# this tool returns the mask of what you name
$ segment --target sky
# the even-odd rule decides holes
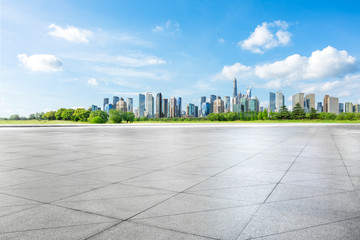
[[[217,95],[222,97],[232,95],[232,81],[235,76],[238,80],[238,91],[244,93],[247,86],[252,86],[252,95],[258,97],[262,106],[267,107],[269,100],[269,92],[283,90],[287,106],[291,106],[291,95],[300,92],[315,93],[317,102],[322,101],[325,94],[338,97],[341,102],[360,103],[360,1],[325,1],[289,0],[268,1],[250,0],[246,1],[190,0],[115,1],[67,0],[50,1],[46,0],[0,0],[0,117],[7,117],[13,114],[27,116],[31,113],[68,108],[88,107],[94,104],[102,107],[104,97],[134,97],[134,108],[138,107],[138,93],[162,93],[163,98],[182,97],[184,106],[189,103],[199,104],[201,96]]]

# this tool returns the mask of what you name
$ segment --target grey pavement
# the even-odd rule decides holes
[[[0,239],[229,239],[233,240],[248,239],[360,239],[360,124],[137,124],[116,126],[112,125],[96,126],[91,125],[0,127]]]

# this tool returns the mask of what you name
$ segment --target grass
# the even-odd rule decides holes
[[[223,124],[230,123],[360,123],[360,120],[351,121],[347,120],[324,120],[316,119],[314,120],[305,119],[301,120],[266,120],[244,121],[239,120],[235,121],[212,121],[208,120],[204,121],[205,120],[177,121],[140,121],[135,121],[134,124],[149,123],[225,123]],[[56,124],[90,124],[87,122],[80,122],[60,120],[0,120],[0,124]],[[126,122],[122,122],[122,124],[126,124]],[[106,124],[112,124],[111,122]]]

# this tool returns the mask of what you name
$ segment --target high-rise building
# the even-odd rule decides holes
[[[166,118],[168,117],[168,99],[163,99],[162,108],[162,116]]]
[[[329,95],[325,95],[324,97],[323,106],[323,112],[329,112]]]
[[[248,100],[249,102],[249,111],[252,112],[259,112],[259,101],[257,97],[253,98],[252,98]]]
[[[230,112],[230,97],[228,96],[224,96],[224,112]]]
[[[175,97],[171,97],[169,101],[169,117],[173,118],[177,116],[176,111],[176,99]]]
[[[202,105],[205,101],[206,103],[206,96],[202,96],[200,102],[200,110],[202,113]]]
[[[251,86],[248,86],[246,90],[246,96],[248,99],[252,98],[251,90]]]
[[[276,100],[276,96],[275,93],[271,92],[269,94],[269,112],[275,112],[276,107],[275,104]]]
[[[354,104],[353,107],[353,112],[358,113],[360,113],[360,104]]]
[[[339,103],[339,113],[343,113],[344,111],[344,103]]]
[[[292,108],[294,109],[296,105],[297,104],[299,103],[302,109],[303,107],[304,109],[304,93],[296,93],[298,94],[294,94],[292,97]]]
[[[201,111],[202,111],[201,115],[204,117],[205,117],[210,114],[210,104],[209,102],[205,102],[201,104],[203,105],[202,106]]]
[[[240,100],[240,105],[239,103],[240,107],[240,111],[243,112],[248,112],[249,110],[249,99],[245,97],[242,97]]]
[[[139,118],[140,117],[139,114],[139,108],[137,108],[137,110],[136,108],[134,112],[135,118]]]
[[[103,108],[105,111],[105,105],[108,104],[109,104],[109,98],[104,98],[103,104]]]
[[[113,96],[113,106],[117,106],[116,105],[119,100],[119,97],[117,96]]]
[[[127,111],[129,112],[133,112],[133,98],[127,98]]]
[[[329,112],[332,113],[338,114],[339,112],[339,99],[336,97],[329,97]]]
[[[350,113],[354,112],[353,111],[353,104],[350,102],[346,102],[345,105],[345,112]]]
[[[93,105],[92,104],[91,110],[94,111],[101,110],[101,108],[97,107],[99,106]]]
[[[210,106],[210,110],[212,114],[213,111],[213,103],[216,99],[216,96],[214,95],[210,95],[210,100],[209,98]]]
[[[317,105],[317,113],[319,113],[323,112],[323,109],[322,102],[318,102]]]
[[[145,106],[145,96],[144,94],[140,94],[139,92],[139,104],[138,109],[139,117],[143,117],[144,116]]]
[[[215,101],[214,99],[213,106],[213,113],[224,113],[224,102],[219,96]]]
[[[188,107],[189,105],[189,111],[187,115],[192,116],[194,117],[195,115],[195,105],[191,103],[189,103]]]
[[[163,94],[159,93],[156,96],[156,118],[161,118],[163,117],[162,112],[162,95]]]
[[[179,96],[176,102],[177,105],[176,110],[177,113],[176,114],[177,117],[182,117],[182,98],[180,97]]]
[[[194,117],[199,117],[199,111],[198,106],[195,106]]]
[[[116,105],[116,109],[121,111],[123,112],[127,112],[127,104],[122,97],[121,97],[117,103]]]
[[[186,114],[184,115],[189,116],[190,114],[190,109],[189,105],[186,105]]]
[[[106,114],[109,114],[109,112],[112,108],[113,110],[113,105],[108,103],[104,106],[104,111],[108,113]]]
[[[309,112],[313,107],[315,110],[315,94],[309,93],[311,94],[307,94],[305,97],[304,102],[304,106]]]
[[[276,112],[279,112],[282,106],[285,106],[285,98],[283,93],[282,90],[278,90],[276,96]]]
[[[237,95],[237,80],[234,76],[233,85],[233,97],[236,97]]]
[[[154,97],[153,97],[151,92],[147,92],[149,93],[146,93],[146,104],[145,108],[147,112],[147,116],[148,118],[152,118],[156,117],[154,115]]]

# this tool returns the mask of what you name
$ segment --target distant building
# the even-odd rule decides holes
[[[294,94],[292,97],[292,108],[293,110],[298,103],[299,103],[302,109],[303,107],[304,109],[304,93],[296,93],[298,94]]]
[[[127,112],[133,112],[133,98],[127,98]]]
[[[177,107],[176,109],[177,115],[175,116],[180,117],[181,117],[183,113],[182,110],[182,98],[180,97],[179,96],[176,103],[178,105],[176,105]]]
[[[248,99],[252,98],[251,90],[251,86],[249,86],[248,88],[247,86],[246,92],[246,96]]]
[[[113,96],[113,106],[117,106],[116,105],[119,100],[119,97],[115,96]]]
[[[163,117],[162,110],[162,94],[160,93],[159,92],[156,96],[156,118],[161,118]]]
[[[171,97],[169,101],[169,117],[173,118],[177,116],[176,111],[176,99],[175,97]]]
[[[244,97],[243,96],[240,100],[240,106],[241,112],[248,112],[249,110],[249,102],[248,98]]]
[[[252,112],[259,112],[259,100],[255,97],[256,98],[252,98],[248,100],[249,104],[249,111]]]
[[[350,102],[346,102],[345,105],[345,112],[350,113],[354,112],[353,111],[353,104]]]
[[[191,103],[189,103],[188,107],[189,105],[189,111],[187,115],[194,117],[195,115],[195,105]]]
[[[329,112],[332,113],[339,114],[339,99],[336,97],[329,97]]]
[[[135,118],[139,118],[140,117],[139,114],[139,110],[137,107],[137,110],[136,108],[134,112]]]
[[[276,98],[276,112],[279,112],[283,105],[284,107],[285,105],[285,98],[283,93],[282,90],[278,90],[280,91],[277,91]]]
[[[228,96],[224,96],[224,112],[230,112],[230,97]]]
[[[260,112],[263,112],[264,111],[264,107],[262,106],[260,106]]]
[[[145,106],[145,95],[143,94],[139,94],[139,104],[138,109],[139,117],[143,117],[144,116]]]
[[[116,109],[121,111],[123,112],[127,112],[127,104],[122,97],[121,97],[117,103],[116,105]]]
[[[105,111],[105,105],[108,104],[109,104],[109,98],[104,98],[103,104],[103,108]]]
[[[202,113],[202,105],[205,101],[206,103],[206,96],[202,96],[200,100],[200,110]]]
[[[153,97],[151,92],[147,92],[149,93],[146,93],[146,104],[145,108],[147,112],[147,117],[149,118],[153,118],[154,116],[154,97]]]
[[[344,111],[344,103],[339,103],[339,113],[343,113]]]
[[[356,113],[360,113],[360,104],[354,104],[353,107],[354,112]]]
[[[91,110],[94,111],[101,110],[101,108],[97,107],[99,106],[93,105],[92,104]]]
[[[237,80],[234,76],[233,85],[233,97],[236,97],[237,95]]]
[[[109,113],[109,112],[112,108],[113,110],[113,105],[108,103],[109,104],[106,104],[104,109],[105,111],[105,113],[106,111],[108,115]]]
[[[224,102],[219,96],[218,99],[214,100],[213,105],[213,113],[224,113]]]
[[[323,112],[329,112],[329,95],[325,95],[324,97],[323,104]]]
[[[203,104],[202,102],[201,114],[204,118],[205,117],[210,114],[210,103],[208,102],[204,102]]]
[[[162,108],[162,116],[166,118],[168,117],[168,99],[163,99]]]
[[[194,115],[194,117],[199,117],[199,110],[198,106],[195,106]]]
[[[317,105],[317,113],[319,113],[323,112],[323,109],[322,102],[318,102]]]
[[[309,112],[313,107],[315,110],[315,94],[310,93],[305,96],[304,103],[304,107],[306,112]]]
[[[210,100],[209,98],[210,106],[210,110],[212,114],[213,111],[213,103],[216,99],[216,96],[214,95],[210,95]]]
[[[276,107],[275,102],[276,104],[276,97],[275,93],[271,92],[269,94],[269,112],[275,112]]]

